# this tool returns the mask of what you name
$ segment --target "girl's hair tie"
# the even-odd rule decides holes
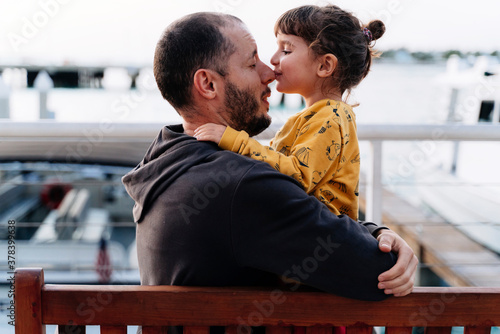
[[[369,44],[372,40],[373,42],[373,37],[371,32],[367,27],[363,28],[363,33],[365,36]]]

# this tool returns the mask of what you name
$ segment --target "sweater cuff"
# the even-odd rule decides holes
[[[238,131],[228,126],[225,131],[218,145],[220,148],[241,154],[247,142],[248,142],[249,136],[245,131]]]
[[[386,229],[389,230],[389,228],[384,226],[379,226],[374,223],[370,222],[361,222],[362,226],[363,224],[375,238],[377,237],[377,233],[382,230]]]
[[[218,144],[219,147],[225,150],[232,150],[234,144],[239,133],[239,131],[235,130],[228,126],[227,126],[223,134],[219,143]]]

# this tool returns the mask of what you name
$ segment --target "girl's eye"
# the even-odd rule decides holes
[[[287,55],[291,53],[291,51],[287,50],[283,50],[283,52],[282,50],[283,54]]]

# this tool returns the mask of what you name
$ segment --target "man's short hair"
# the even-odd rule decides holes
[[[154,59],[154,73],[157,84],[162,95],[174,108],[178,109],[188,106],[192,103],[191,92],[195,72],[200,69],[211,69],[225,77],[229,58],[236,50],[234,44],[221,32],[221,28],[243,22],[232,15],[204,12],[188,15],[176,21],[167,27],[157,44]]]

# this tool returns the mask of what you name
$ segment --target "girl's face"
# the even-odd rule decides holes
[[[271,59],[271,63],[274,67],[276,78],[278,91],[284,93],[296,93],[301,95],[307,100],[308,97],[316,94],[318,89],[318,83],[320,78],[317,75],[317,71],[320,65],[320,63],[309,48],[304,39],[294,35],[282,34],[280,31],[277,36],[278,49]]]

